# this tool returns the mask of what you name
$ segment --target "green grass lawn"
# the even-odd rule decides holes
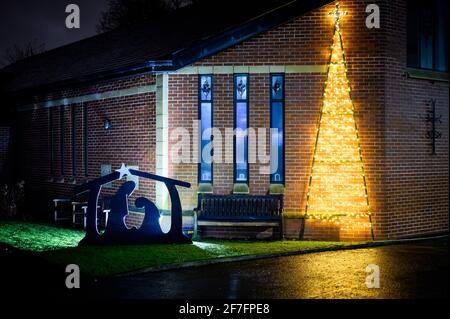
[[[30,251],[34,254],[51,262],[65,265],[73,263],[79,265],[83,272],[90,275],[102,277],[141,269],[149,267],[181,263],[191,261],[207,260],[217,258],[278,253],[298,251],[306,251],[312,249],[351,245],[356,243],[334,242],[299,241],[256,241],[252,242],[238,241],[226,241],[210,240],[194,241],[194,245],[152,245],[130,246],[99,246],[77,247],[78,242],[84,237],[84,231],[61,228],[50,225],[21,222],[0,222],[0,242],[12,246],[21,250]]]
[[[72,247],[76,247],[78,243],[84,236],[84,231],[56,227],[52,225],[34,223],[22,222],[0,222],[0,242],[7,244],[19,249],[24,250],[38,252]]]

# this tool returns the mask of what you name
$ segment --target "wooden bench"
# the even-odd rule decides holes
[[[261,226],[278,227],[279,235],[281,239],[283,236],[282,223],[283,201],[283,195],[241,195],[235,194],[227,195],[205,194],[199,194],[198,202],[198,206],[195,210],[195,222],[196,230],[201,226],[219,226],[223,227],[244,226],[254,227],[255,226]]]
[[[75,196],[71,198],[57,198],[53,199],[54,207],[54,222],[56,223],[62,221],[71,221],[74,227],[81,225],[83,225],[84,230],[86,227],[86,212],[88,204],[88,199],[84,196]],[[98,219],[100,224],[106,225],[108,217],[110,210],[110,197],[99,197],[99,205],[97,206],[99,214]]]
[[[54,205],[53,218],[55,223],[57,223],[61,221],[67,221],[71,219],[71,199],[69,198],[56,198],[54,199],[53,200]]]

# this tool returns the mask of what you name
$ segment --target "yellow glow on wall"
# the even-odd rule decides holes
[[[347,13],[340,11],[338,3],[335,10],[329,14],[335,19],[333,40],[324,91],[322,105],[309,181],[305,213],[308,218],[320,219],[326,221],[332,221],[343,229],[361,225],[360,217],[367,217],[366,227],[370,227],[373,236],[369,203],[358,132],[354,114],[354,107],[351,97],[351,92],[348,79],[341,33],[339,25],[340,18]],[[344,224],[339,219],[343,217],[354,217],[354,225]]]

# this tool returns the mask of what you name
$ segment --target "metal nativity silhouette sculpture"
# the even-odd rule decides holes
[[[129,168],[122,164],[121,168],[109,174],[91,181],[79,186],[75,189],[75,193],[79,194],[89,191],[88,204],[86,215],[86,235],[79,243],[79,245],[107,245],[130,244],[181,243],[193,243],[182,231],[182,209],[179,195],[176,186],[180,186],[190,188],[190,183],[169,178]],[[125,218],[128,214],[128,198],[133,192],[136,186],[134,181],[127,181],[121,185],[111,200],[111,206],[105,231],[101,235],[98,229],[97,222],[97,215],[98,199],[102,186],[116,180],[119,180],[126,176],[130,175],[141,177],[164,183],[168,190],[171,202],[171,227],[168,233],[163,232],[159,223],[160,213],[158,209],[154,203],[145,197],[140,197],[135,200],[135,206],[144,209],[145,215],[141,227],[137,228],[127,228],[125,222]]]

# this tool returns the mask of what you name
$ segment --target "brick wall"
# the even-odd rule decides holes
[[[120,97],[64,106],[64,122],[63,126],[64,144],[63,152],[64,168],[61,173],[60,133],[61,129],[60,117],[61,107],[43,108],[17,112],[19,127],[19,140],[21,145],[18,149],[17,160],[21,177],[26,181],[27,200],[33,215],[49,217],[52,198],[72,195],[75,185],[99,177],[102,164],[110,164],[113,170],[118,168],[122,163],[139,166],[140,170],[154,172],[155,166],[156,123],[155,104],[155,92],[135,95]],[[141,76],[133,78],[92,85],[74,90],[53,93],[34,97],[36,102],[42,101],[42,97],[55,99],[63,97],[78,96],[145,85],[154,84],[154,76]],[[139,179],[139,188],[132,196],[130,203],[138,196],[144,196],[154,200],[155,192],[154,183],[148,180]],[[88,146],[88,176],[85,175],[83,139],[84,141],[84,110],[87,110]],[[49,116],[52,116],[53,130],[53,160],[51,164],[49,129]],[[75,175],[72,170],[72,125],[75,125]],[[113,194],[121,183],[113,181],[112,188],[102,188],[102,195],[107,196]],[[130,225],[140,223],[143,215],[137,214],[130,217]],[[104,130],[103,123],[107,117],[113,126],[110,130]],[[75,108],[75,122],[72,124],[71,109]]]
[[[256,226],[252,227],[242,226],[199,226],[198,232],[201,238],[216,239],[225,239],[248,240],[265,240],[280,239],[280,232],[278,226]]]
[[[233,88],[233,75],[213,75],[214,86],[213,119],[214,127],[220,131],[222,138],[222,163],[214,163],[214,192],[218,194],[231,194],[233,187],[233,163],[225,163],[225,158],[233,158],[233,147],[224,143],[227,128],[233,128],[234,123]],[[169,79],[169,131],[182,127],[186,128],[191,135],[193,121],[198,119],[198,75],[171,75]],[[252,75],[250,76],[249,89],[251,93],[249,120],[249,125],[258,128],[269,128],[266,122],[270,117],[270,110],[267,106],[269,102],[269,75]],[[174,163],[169,157],[170,175],[175,178],[188,181],[192,184],[192,188],[188,190],[179,189],[184,207],[195,207],[197,203],[196,191],[197,185],[197,163]],[[260,165],[250,163],[250,189],[253,194],[266,194],[269,187],[269,175],[260,175],[259,170]],[[269,149],[269,134],[267,130],[266,150]],[[249,150],[257,146],[249,144]],[[218,143],[220,139],[216,138],[214,143]]]
[[[343,1],[340,6],[351,14],[342,22],[343,37],[349,69],[348,75],[351,82],[358,124],[360,128],[364,163],[366,167],[369,193],[376,234],[382,236],[385,212],[383,207],[384,113],[384,65],[383,47],[384,31],[367,30],[364,25],[366,1]],[[221,66],[290,65],[322,65],[327,64],[333,31],[333,24],[327,13],[334,9],[334,3],[299,17],[285,24],[197,63],[193,66]],[[287,211],[304,212],[307,186],[325,78],[324,73],[298,73],[285,75],[285,129],[286,147],[285,151],[286,173],[285,207]],[[250,74],[250,109],[249,122],[251,127],[270,128],[269,73]],[[233,75],[214,75],[214,126],[222,129],[233,126]],[[176,100],[177,105],[181,105],[183,110],[173,108],[173,104],[169,104],[169,109],[173,109],[175,114],[182,114],[190,106],[195,113],[189,113],[190,118],[197,118],[197,75],[171,75],[174,84],[170,88],[169,95],[176,94],[171,99]],[[233,164],[215,164],[214,169],[214,193],[230,193],[233,185]],[[259,174],[259,164],[250,164],[250,193],[263,194],[267,192],[269,187],[269,176]],[[195,166],[192,171],[185,165],[172,165],[171,171],[174,177],[182,179],[188,177],[190,182],[196,183]],[[192,195],[184,204],[195,205],[194,187]],[[318,228],[308,221],[306,228]],[[362,237],[366,238],[369,233],[366,231]],[[181,173],[182,169],[189,173]],[[328,227],[335,228],[334,224]],[[305,232],[307,239],[309,233]]]
[[[341,2],[341,8],[350,14],[343,18],[341,26],[352,94],[360,136],[375,235],[376,239],[414,236],[446,231],[448,227],[448,83],[406,78],[406,1],[378,1],[381,12],[381,29],[369,29],[365,27],[365,6],[373,1],[345,1]],[[149,93],[87,103],[89,135],[89,178],[99,177],[101,164],[111,164],[114,169],[123,162],[129,165],[139,165],[141,170],[155,171],[155,93]],[[78,183],[84,179],[82,109],[78,106],[66,106],[64,120],[64,183],[48,182],[49,177],[60,178],[59,123],[59,107],[53,110],[54,150],[53,175],[50,171],[48,109],[37,109],[18,113],[20,150],[17,162],[31,192],[49,203],[48,198],[70,194],[74,185],[68,181],[74,176]],[[327,15],[335,6],[331,3],[197,63],[193,66],[323,65],[327,64],[333,31],[333,21]],[[304,212],[306,193],[325,78],[325,73],[289,73],[285,75],[285,96],[286,178],[285,211]],[[193,137],[192,122],[198,118],[198,75],[182,74],[170,74],[168,103],[169,113],[169,131],[182,127]],[[270,127],[269,73],[250,74],[249,125],[255,128]],[[233,128],[233,74],[214,74],[214,126],[220,129],[224,137],[225,128]],[[184,210],[196,207],[197,165],[190,140],[186,163],[175,164],[170,150],[177,140],[169,142],[169,176],[192,183],[192,189],[179,189]],[[33,96],[34,102],[151,84],[156,83],[153,76],[143,75],[119,80],[103,82],[83,87]],[[343,230],[338,225],[307,219],[304,230],[304,239],[319,239],[359,240],[369,238],[369,230],[356,227]],[[437,113],[442,115],[442,124],[437,124],[442,136],[437,145],[437,155],[432,156],[426,133],[428,125],[425,121],[429,98],[437,98]],[[233,186],[233,163],[215,163],[214,168],[214,193],[229,194]],[[250,164],[250,193],[265,194],[269,187],[269,176],[258,173],[259,164]],[[71,107],[76,107],[76,174],[72,177],[71,154]],[[154,198],[154,186],[143,181],[137,194]],[[112,130],[104,131],[103,122],[106,117],[112,121]],[[232,157],[232,147],[224,150],[225,156]],[[109,194],[118,186],[114,183],[113,188],[104,190]],[[33,205],[38,210],[45,205]]]
[[[23,104],[32,103],[36,103],[50,100],[54,100],[85,95],[129,88],[139,86],[143,86],[151,84],[155,84],[155,77],[152,75],[137,75],[135,76],[129,76],[122,78],[111,80],[103,80],[85,85],[77,85],[66,87],[60,90],[54,91],[42,91],[32,96],[28,96],[23,99]]]
[[[169,76],[168,116],[169,132],[173,132],[174,129],[181,128],[187,130],[189,134],[181,134],[178,136],[169,133],[169,176],[178,179],[191,183],[192,185],[190,189],[182,188],[178,188],[179,193],[183,209],[192,209],[195,205],[197,177],[197,163],[192,159],[196,156],[192,152],[192,143],[191,138],[194,134],[192,125],[193,121],[197,120],[197,77],[188,75]],[[189,153],[184,153],[184,157],[181,151],[176,154],[170,148],[177,143],[181,143],[182,138],[188,138],[182,146],[189,150]],[[180,163],[171,165],[177,158]]]
[[[386,233],[389,238],[409,237],[444,232],[448,232],[449,204],[448,200],[449,182],[449,170],[448,153],[449,149],[448,130],[448,113],[449,109],[448,98],[448,82],[433,81],[410,78],[406,76],[406,12],[406,0],[386,3],[387,52],[385,82],[386,80],[386,127],[385,158],[386,194],[385,199],[389,214]],[[429,102],[431,98],[436,99],[436,113],[442,116],[441,123],[437,123],[437,130],[442,133],[442,137],[436,141],[436,155],[432,155],[430,141],[427,137],[427,131],[431,129],[431,124],[426,122],[427,113],[430,109]]]
[[[365,8],[371,1],[341,1],[341,8],[350,14],[343,19],[341,26],[356,118],[359,129],[375,238],[397,238],[446,231],[448,227],[448,124],[448,83],[426,81],[406,78],[406,1],[382,1],[378,3],[381,11],[381,29],[369,29],[365,27]],[[314,65],[327,63],[333,30],[332,20],[326,14],[334,9],[334,4],[330,4],[197,63],[193,66],[228,66],[283,65]],[[285,128],[286,132],[286,182],[285,205],[287,211],[304,211],[307,185],[325,77],[323,73],[303,73],[299,74],[286,74]],[[303,238],[312,239],[359,240],[370,239],[370,230],[361,225],[368,222],[368,217],[353,222],[353,227],[343,229],[337,224],[307,219]],[[268,74],[250,74],[250,114],[249,121],[251,127],[270,127]],[[222,129],[233,126],[233,84],[231,75],[214,75],[214,126]],[[175,75],[170,92],[176,91],[176,114],[184,114],[179,106],[189,105],[195,111],[189,113],[189,118],[197,118],[197,76]],[[427,109],[426,102],[431,98],[437,98],[437,111],[442,117],[442,138],[438,141],[437,155],[431,156],[426,134],[427,126],[425,119]],[[214,193],[230,193],[232,188],[233,164],[216,164],[214,171]],[[267,192],[270,177],[259,174],[256,165],[250,165],[250,193],[260,194]],[[188,178],[192,183],[196,183],[195,167],[172,165],[172,174],[179,179]],[[185,203],[195,205],[194,187],[190,196],[185,195]]]

